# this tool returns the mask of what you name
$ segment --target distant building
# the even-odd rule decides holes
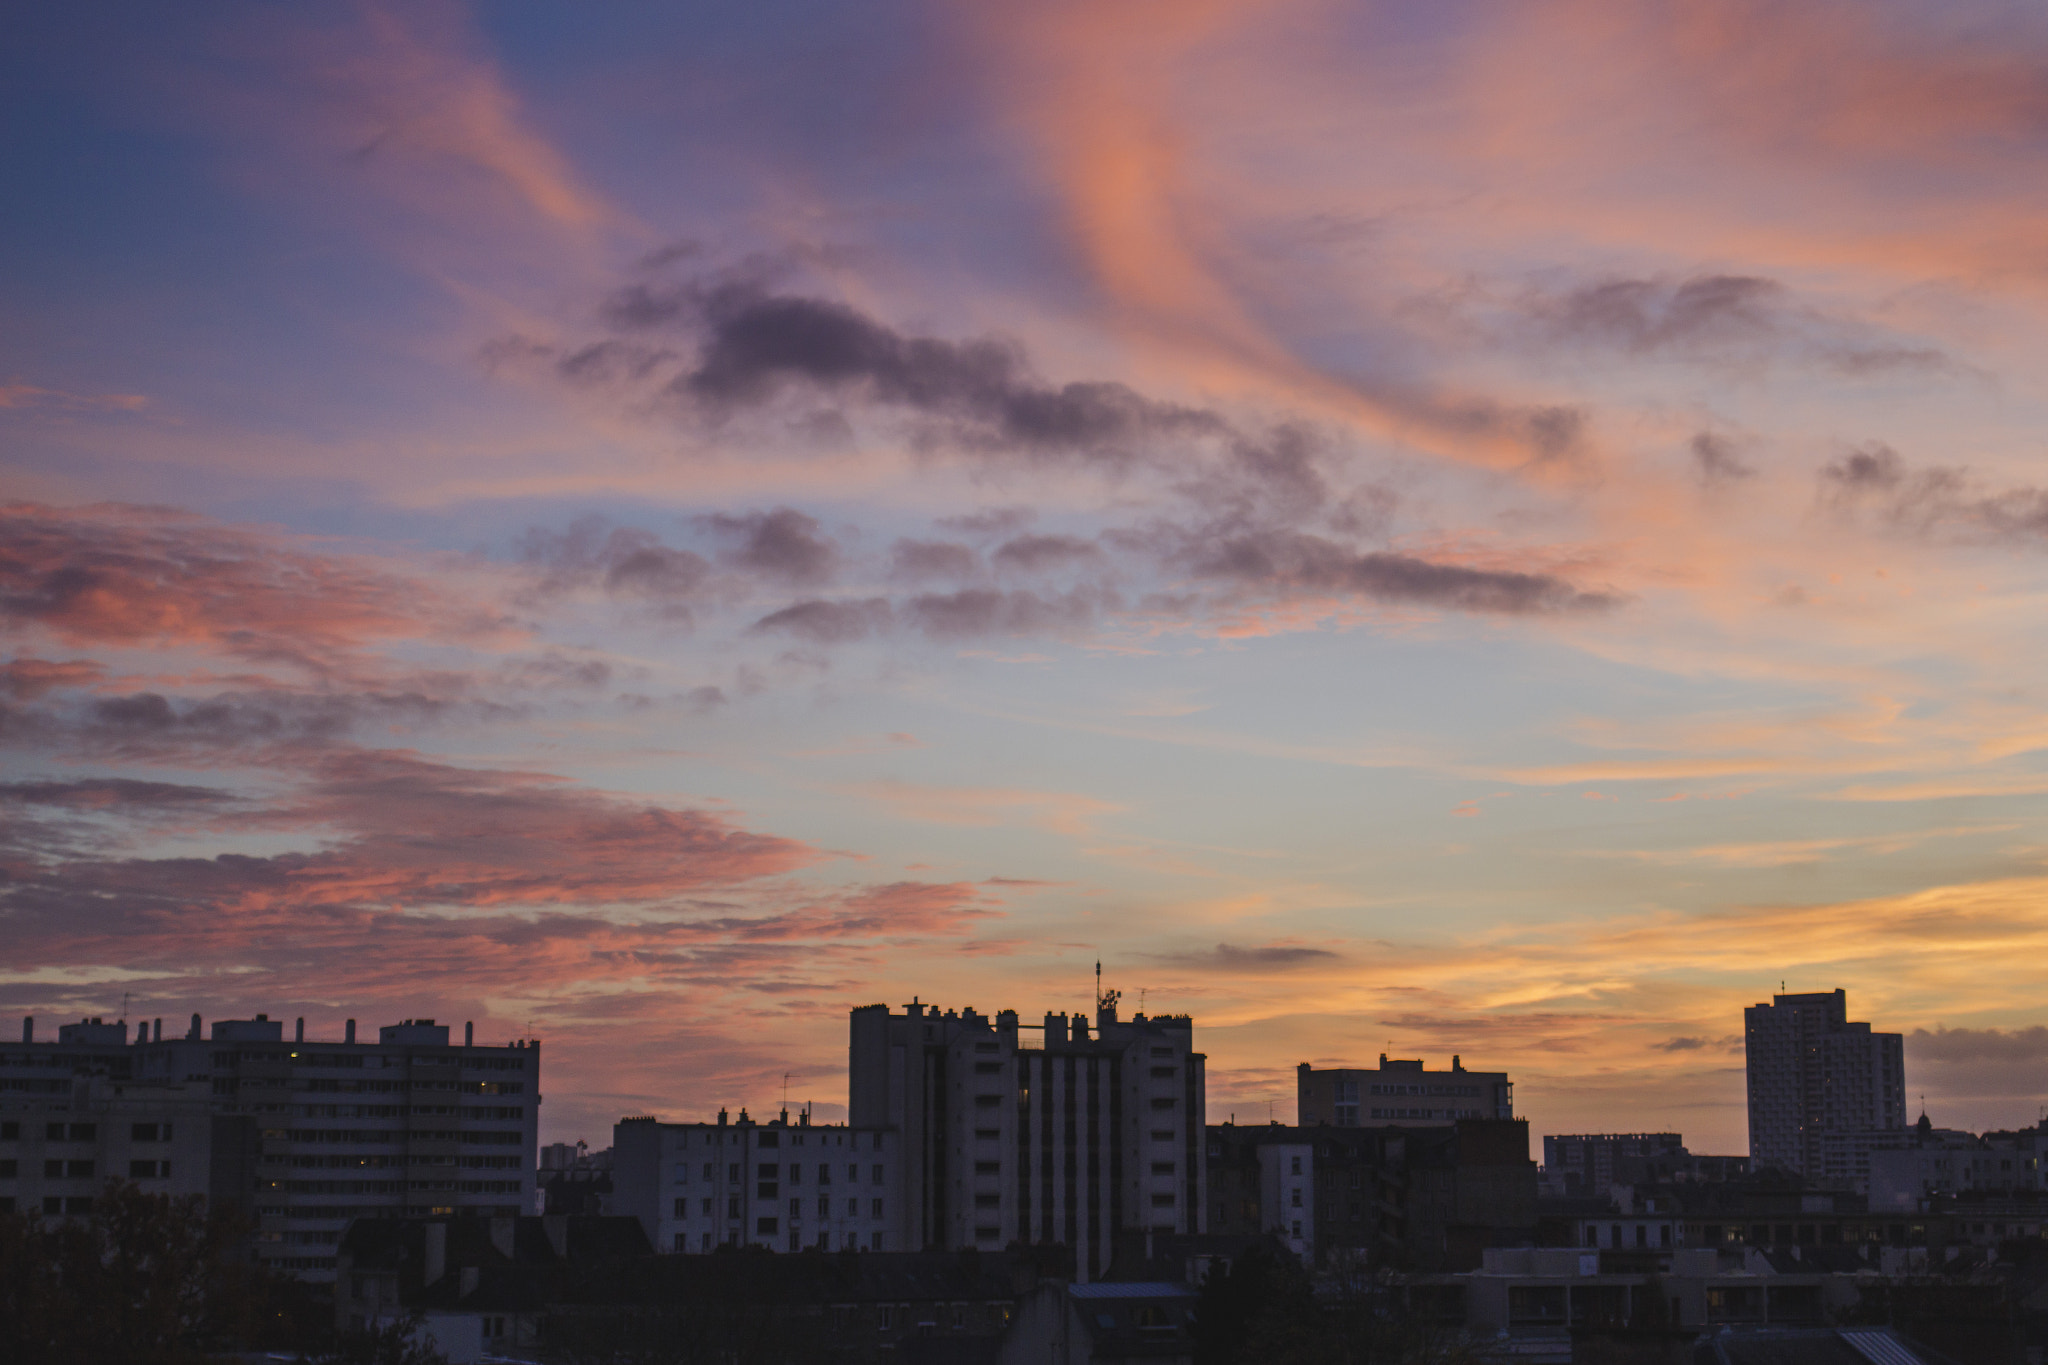
[[[1642,1179],[1647,1173],[1654,1178],[1669,1178],[1672,1168],[1689,1155],[1680,1135],[1673,1133],[1546,1135],[1543,1139],[1543,1179],[1558,1195],[1604,1195],[1612,1184]]]
[[[2032,1129],[1976,1135],[1956,1130],[1936,1129],[1924,1114],[1915,1128],[1883,1132],[1888,1141],[1867,1151],[1869,1208],[1874,1212],[1912,1213],[1925,1210],[1940,1196],[2024,1196],[2035,1199],[2048,1192],[2048,1124]]]
[[[1533,1235],[1538,1221],[1536,1167],[1529,1157],[1526,1121],[1481,1119],[1426,1127],[1389,1125],[1361,1128],[1212,1125],[1208,1129],[1209,1230],[1217,1235],[1273,1236],[1310,1264],[1348,1258],[1375,1267],[1434,1270],[1471,1268],[1487,1246],[1517,1244]]]
[[[419,1019],[381,1028],[377,1042],[357,1042],[351,1020],[341,1041],[306,1040],[302,1018],[287,1042],[281,1019],[219,1020],[206,1035],[196,1013],[184,1037],[164,1039],[161,1020],[136,1028],[94,1019],[60,1027],[58,1041],[36,1041],[33,1019],[25,1020],[19,1046],[0,1045],[0,1119],[22,1135],[0,1144],[0,1199],[46,1213],[81,1214],[107,1176],[133,1177],[145,1189],[184,1190],[243,1205],[256,1220],[256,1255],[267,1267],[315,1280],[332,1279],[336,1244],[350,1219],[363,1216],[520,1215],[534,1209],[540,1053],[537,1041],[476,1047],[469,1028],[460,1047],[450,1043],[450,1027]]]
[[[902,1233],[908,1249],[1006,1246],[1013,1241],[1062,1243],[1075,1249],[1084,1276],[1099,1273],[1119,1232],[1186,1233],[1204,1231],[1204,1056],[1194,1050],[1192,1020],[1184,1016],[1118,1018],[1116,992],[1101,997],[1093,1024],[1083,1015],[1046,1014],[1042,1025],[1022,1025],[1016,1012],[941,1011],[913,1000],[900,1015],[879,1004],[858,1008],[851,1013],[849,1112],[851,1129],[900,1133],[902,1146]]]
[[[610,1212],[638,1217],[653,1247],[664,1253],[708,1253],[722,1246],[758,1246],[771,1251],[892,1251],[905,1249],[904,1178],[900,1135],[893,1130],[809,1125],[807,1113],[793,1126],[785,1115],[767,1124],[756,1123],[742,1110],[735,1124],[721,1111],[718,1123],[662,1123],[652,1118],[625,1118],[614,1127]]]
[[[1506,1073],[1466,1071],[1455,1055],[1450,1071],[1428,1072],[1422,1060],[1391,1060],[1382,1053],[1376,1069],[1352,1068],[1316,1069],[1306,1062],[1297,1067],[1297,1122],[1305,1127],[1325,1123],[1340,1127],[1448,1124],[1464,1119],[1513,1119],[1513,1088]]]
[[[1844,990],[1830,992],[1776,995],[1773,1003],[1750,1006],[1745,1012],[1750,1153],[1754,1165],[1769,1165],[1818,1181],[1828,1177],[1824,1135],[1906,1127],[1901,1034],[1873,1032],[1869,1023],[1848,1021]]]
[[[610,1147],[592,1153],[581,1139],[574,1144],[554,1143],[541,1148],[537,1195],[542,1215],[599,1216],[616,1212],[612,1207],[614,1153]]]

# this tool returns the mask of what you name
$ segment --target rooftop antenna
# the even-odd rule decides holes
[[[782,1098],[782,1108],[786,1110],[787,1106],[787,1094],[789,1078],[791,1073],[785,1072],[783,1075]]]
[[[130,993],[124,992],[121,1008],[120,1018],[124,1023],[127,1014],[130,997]]]

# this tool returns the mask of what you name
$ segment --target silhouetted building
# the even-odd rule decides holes
[[[342,1041],[306,1040],[302,1018],[287,1041],[281,1019],[219,1020],[205,1033],[196,1013],[184,1037],[164,1038],[161,1021],[139,1027],[131,1043],[126,1022],[64,1025],[56,1042],[36,1042],[33,1020],[25,1020],[21,1045],[0,1047],[0,1096],[25,1105],[20,1122],[38,1124],[51,1151],[39,1158],[38,1179],[53,1160],[63,1162],[62,1185],[35,1193],[42,1209],[58,1197],[67,1216],[109,1175],[135,1174],[143,1189],[191,1188],[245,1206],[256,1220],[255,1251],[266,1266],[318,1281],[332,1277],[336,1243],[352,1217],[456,1213],[515,1217],[533,1210],[540,1060],[538,1041],[475,1047],[471,1028],[460,1046],[450,1044],[448,1026],[418,1019],[380,1028],[377,1042],[357,1042],[352,1020]],[[74,1124],[120,1137],[120,1145],[90,1155],[69,1135]],[[204,1126],[208,1153],[203,1186],[191,1185],[202,1162],[180,1150]],[[13,1183],[0,1177],[0,1198],[23,1199],[19,1159]],[[182,1114],[196,1102],[206,1106],[209,1123]],[[46,1134],[61,1118],[67,1135],[60,1143]],[[151,1125],[170,1139],[135,1136]],[[105,1085],[79,1088],[88,1077]]]
[[[1832,992],[1776,995],[1773,1003],[1750,1006],[1745,1012],[1750,1154],[1753,1164],[1774,1166],[1818,1181],[1828,1176],[1824,1136],[1829,1133],[1905,1128],[1902,1035],[1872,1032],[1870,1024],[1847,1020],[1845,991]],[[1854,1179],[1838,1171],[1836,1179]]]
[[[1526,1120],[1460,1120],[1444,1126],[1359,1128],[1214,1125],[1207,1129],[1210,1231],[1217,1234],[1271,1235],[1311,1264],[1355,1254],[1371,1266],[1436,1270],[1475,1267],[1484,1248],[1532,1241],[1538,1221],[1536,1165],[1529,1157]]]
[[[1340,1127],[1447,1124],[1466,1119],[1513,1119],[1513,1088],[1506,1073],[1466,1071],[1455,1055],[1449,1072],[1429,1072],[1421,1060],[1391,1060],[1382,1053],[1376,1069],[1352,1068],[1316,1069],[1306,1062],[1297,1066],[1297,1121],[1306,1127],[1325,1123]]]
[[[1075,1249],[1083,1276],[1099,1274],[1116,1235],[1128,1229],[1176,1233],[1201,1231],[1204,1215],[1204,1057],[1192,1048],[1192,1020],[1184,1016],[1117,1018],[1115,991],[1099,1000],[1095,1019],[1047,1013],[1042,1025],[1022,1025],[1013,1010],[986,1017],[970,1009],[941,1011],[914,1001],[897,1015],[884,1004],[856,1008],[851,1015],[849,1118],[853,1130],[891,1130],[902,1137],[901,1229],[907,1248],[1002,1247],[1013,1241],[1059,1242]]]
[[[1666,1176],[1688,1153],[1677,1133],[1546,1135],[1543,1139],[1543,1180],[1560,1195],[1601,1195],[1614,1183]]]

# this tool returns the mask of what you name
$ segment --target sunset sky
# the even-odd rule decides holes
[[[760,4],[12,5],[0,61],[0,1010],[63,1018],[305,1017],[315,1038],[421,1015],[545,1040],[543,1139],[607,1143],[613,1119],[814,1102],[821,1121],[844,1115],[846,1009],[867,1002],[1083,1011],[1097,959],[1130,1008],[1194,1015],[1214,1120],[1292,1120],[1294,1064],[1371,1064],[1380,1052],[1511,1072],[1533,1132],[1679,1130],[1695,1151],[1746,1151],[1739,1011],[1779,990],[1847,989],[1851,1016],[1905,1034],[1910,1112],[1969,1129],[2034,1123],[2048,1094],[2048,134],[2048,8],[2007,3],[1558,0],[1518,4],[1134,0]]]

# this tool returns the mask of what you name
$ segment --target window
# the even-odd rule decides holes
[[[689,1199],[685,1198],[674,1199],[673,1210],[674,1217],[683,1218],[688,1216]]]
[[[756,1140],[759,1148],[766,1149],[771,1149],[779,1147],[779,1134],[774,1131],[758,1131]]]
[[[46,1127],[46,1140],[53,1141],[63,1141],[65,1136],[65,1125],[61,1123],[49,1123]]]
[[[818,1215],[822,1220],[830,1217],[830,1199],[826,1196],[820,1196],[818,1200]]]
[[[145,1160],[132,1160],[130,1164],[130,1178],[168,1178],[171,1174],[169,1161]]]
[[[990,1194],[985,1193],[975,1195],[974,1206],[978,1209],[998,1209],[1001,1205],[1001,1196],[997,1194]]]
[[[713,1213],[713,1200],[708,1197],[702,1199],[701,1204],[701,1211],[703,1216],[707,1218],[711,1217]]]
[[[788,1238],[787,1249],[791,1252],[795,1252],[801,1249],[800,1244],[800,1232],[793,1224],[787,1233]]]
[[[801,1217],[801,1199],[793,1196],[789,1201],[789,1214],[793,1222]]]
[[[1151,1100],[1151,1107],[1155,1110],[1170,1110],[1174,1108],[1176,1101],[1170,1097],[1158,1097]]]
[[[884,1202],[881,1198],[872,1199],[872,1217],[875,1219],[881,1219],[884,1215]]]
[[[46,1196],[43,1200],[43,1212],[47,1215],[60,1215],[63,1211],[63,1201],[61,1197],[55,1196]]]
[[[69,1125],[68,1137],[69,1141],[90,1141],[96,1138],[96,1125],[91,1123],[73,1123]]]
[[[789,1182],[793,1185],[801,1184],[800,1165],[793,1164],[788,1167],[788,1176]]]
[[[1151,1135],[1152,1140],[1160,1142],[1171,1142],[1175,1140],[1176,1135],[1173,1130],[1152,1130]],[[1220,1146],[1213,1146],[1210,1155],[1215,1156],[1221,1156]]]
[[[0,1179],[12,1179],[17,1177],[18,1171],[18,1164],[15,1158],[0,1160]]]
[[[1002,1096],[990,1094],[980,1094],[975,1096],[975,1104],[978,1108],[991,1109],[1000,1107],[1002,1102]]]
[[[20,1131],[20,1126],[18,1122],[0,1123],[0,1140],[14,1141],[19,1139]]]
[[[757,1175],[760,1180],[771,1181],[778,1178],[779,1166],[775,1164],[759,1164],[757,1171]]]
[[[673,1250],[677,1253],[684,1253],[687,1249],[687,1234],[683,1232],[676,1232],[673,1236]]]
[[[978,1062],[975,1066],[975,1075],[1000,1075],[1004,1069],[1000,1062]]]
[[[739,1183],[743,1178],[743,1168],[742,1163],[731,1163],[728,1168],[728,1180],[732,1183]]]
[[[860,1176],[860,1167],[856,1164],[850,1164],[848,1167],[848,1180],[852,1183],[858,1183]]]
[[[894,1324],[894,1314],[892,1305],[879,1305],[878,1310],[878,1327],[883,1330],[890,1330]]]
[[[847,1217],[857,1217],[859,1210],[859,1203],[858,1199],[848,1199]]]
[[[977,1161],[975,1165],[975,1175],[1001,1175],[1001,1161]]]
[[[766,1199],[771,1199],[779,1196],[779,1182],[771,1181],[762,1181],[757,1183],[757,1198]]]
[[[880,1251],[884,1249],[884,1240],[885,1234],[880,1231],[876,1231],[871,1234],[871,1249],[875,1251]]]
[[[1298,1239],[1302,1236],[1302,1224],[1298,1219],[1291,1223],[1292,1236]]]
[[[139,1142],[171,1141],[172,1137],[172,1125],[168,1123],[161,1124],[149,1123],[132,1124],[131,1140]]]
[[[1298,1187],[1291,1190],[1291,1199],[1290,1203],[1292,1208],[1302,1208],[1302,1202],[1301,1191]]]
[[[977,1241],[994,1242],[1001,1240],[1001,1230],[999,1226],[980,1225],[975,1228],[975,1237]]]
[[[716,1168],[714,1163],[704,1163],[702,1170],[702,1179],[708,1183],[714,1181]]]
[[[822,1164],[817,1167],[817,1182],[821,1185],[827,1185],[831,1184],[830,1166]]]
[[[1175,1174],[1176,1164],[1170,1161],[1162,1162],[1154,1161],[1151,1167],[1152,1173],[1156,1176],[1170,1176]]]
[[[1302,1174],[1302,1161],[1299,1156],[1295,1156],[1290,1159],[1290,1174],[1298,1176]]]
[[[737,1195],[728,1196],[727,1217],[735,1219],[741,1217],[741,1198]]]
[[[713,1236],[712,1232],[706,1231],[701,1234],[700,1245],[700,1249],[705,1252],[709,1252],[712,1248]]]
[[[1172,1208],[1175,1204],[1175,1196],[1171,1193],[1154,1193],[1151,1197],[1151,1205],[1155,1208]]]
[[[1170,1066],[1152,1066],[1150,1075],[1155,1079],[1172,1079],[1176,1074],[1176,1068]]]
[[[757,1235],[772,1235],[778,1231],[778,1219],[771,1216],[766,1216],[757,1218]]]
[[[975,1130],[975,1137],[980,1140],[999,1140],[1001,1136],[1001,1129],[991,1128],[979,1128]]]
[[[871,1183],[879,1185],[884,1183],[884,1167],[880,1164],[876,1164],[871,1167]]]
[[[974,1050],[979,1053],[992,1053],[999,1051],[999,1043],[984,1041],[979,1041],[974,1044]]]

